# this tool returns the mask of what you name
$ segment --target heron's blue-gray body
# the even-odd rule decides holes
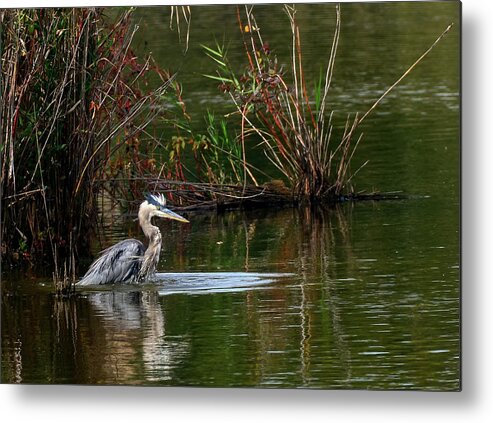
[[[77,284],[79,286],[108,284],[106,283],[117,283],[121,284],[133,282],[135,278],[139,273],[142,265],[142,261],[145,249],[142,242],[135,239],[126,239],[104,250],[98,258],[91,266],[84,276]]]

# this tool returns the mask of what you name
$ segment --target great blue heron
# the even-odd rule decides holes
[[[100,256],[92,264],[84,276],[76,285],[80,286],[106,284],[121,284],[134,282],[144,282],[154,275],[160,254],[162,239],[159,228],[150,223],[153,216],[177,220],[188,224],[188,220],[166,208],[166,201],[162,194],[157,195],[147,194],[145,201],[140,204],[138,215],[139,223],[145,235],[148,239],[148,246],[146,251],[142,242],[135,239],[127,239],[119,242],[103,251]]]

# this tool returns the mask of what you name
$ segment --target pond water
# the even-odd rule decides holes
[[[62,302],[53,297],[49,273],[39,269],[20,274],[14,270],[2,269],[2,383],[43,383],[316,388],[454,390],[460,389],[460,189],[459,4],[454,2],[343,4],[341,42],[337,60],[331,104],[344,124],[346,112],[365,111],[441,33],[451,21],[456,26],[402,84],[384,101],[364,125],[364,139],[357,154],[355,167],[369,159],[369,163],[354,179],[357,190],[401,191],[412,196],[406,200],[339,204],[336,208],[267,209],[224,213],[188,213],[189,225],[159,221],[164,242],[157,283],[140,286],[80,290],[74,298]],[[198,44],[214,44],[214,38],[231,40],[232,59],[235,55],[234,41],[238,39],[234,7],[194,7],[189,52],[184,56],[175,34],[168,29],[169,11],[164,8],[146,8],[136,11],[141,30],[135,44],[137,51],[151,50],[163,66],[178,70],[194,125],[201,126],[206,108],[225,111],[229,106],[214,84],[200,76],[214,71]],[[334,5],[301,5],[299,11],[308,76],[317,74],[332,40]],[[279,6],[258,7],[257,19],[265,37],[277,54],[289,60],[289,23]],[[103,247],[130,236],[142,238],[133,218],[123,218],[103,237]]]

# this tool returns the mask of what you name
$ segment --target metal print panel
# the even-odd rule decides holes
[[[455,391],[460,390],[460,41],[460,2],[343,3],[52,9],[5,9],[0,12],[2,53],[1,140],[2,240],[1,383]]]

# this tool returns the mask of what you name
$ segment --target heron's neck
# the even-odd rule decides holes
[[[155,273],[157,264],[158,264],[161,248],[161,233],[158,227],[151,224],[151,218],[147,215],[139,213],[139,223],[145,235],[149,241],[148,246],[143,256],[141,266],[137,280],[144,281],[151,277]]]
[[[138,215],[139,223],[145,235],[149,240],[149,243],[152,243],[153,241],[160,232],[158,227],[152,225],[150,212],[141,206]]]
[[[145,235],[148,239],[149,240],[149,244],[155,243],[159,239],[160,241],[160,232],[159,228],[151,224],[150,219],[141,220],[139,219],[140,224],[143,231]]]

